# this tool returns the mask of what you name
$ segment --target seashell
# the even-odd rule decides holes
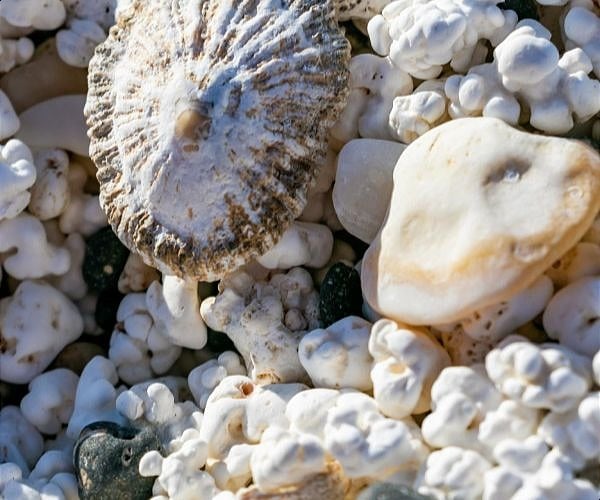
[[[327,153],[326,134],[343,108],[348,91],[349,45],[336,23],[333,0],[249,0],[238,2],[219,0],[180,0],[176,2],[135,0],[121,12],[106,41],[98,47],[89,67],[89,92],[85,111],[91,140],[90,153],[98,168],[101,202],[116,233],[126,245],[163,272],[205,281],[216,279],[269,250],[305,207],[307,191]]]

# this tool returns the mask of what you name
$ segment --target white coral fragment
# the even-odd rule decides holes
[[[260,444],[253,450],[250,461],[250,465],[254,482],[261,492],[267,492],[276,491],[282,487],[300,484],[311,476],[324,471],[326,467],[326,453],[319,439],[309,434],[297,433],[277,427],[269,427],[262,435]]]
[[[587,481],[574,478],[573,470],[568,462],[559,454],[548,450],[547,446],[539,436],[532,436],[524,440],[513,439],[504,441],[495,451],[495,458],[499,465],[485,472],[485,489],[483,493],[483,499],[491,500],[543,498],[550,500],[562,500],[566,499],[581,500],[594,500],[597,495],[594,487]]]
[[[0,221],[0,252],[6,252],[12,250],[16,250],[15,254],[7,256],[2,265],[7,273],[18,279],[39,278],[49,275],[60,275],[66,273],[70,266],[70,255],[67,249],[56,247],[48,241],[44,227],[38,219],[27,213],[23,213],[13,219]]]
[[[424,331],[417,328],[402,326],[391,320],[382,319],[376,322],[373,326],[369,340],[369,351],[375,360],[371,373],[373,384],[374,397],[382,413],[387,416],[398,419],[414,414],[423,413],[430,409],[431,403],[430,394],[432,385],[442,370],[450,364],[449,356],[439,343]]]
[[[95,47],[103,42],[106,37],[103,29],[95,22],[90,20],[74,19],[68,23],[68,29],[60,30],[56,35],[56,44],[58,53],[61,59],[66,63],[72,66],[86,68],[94,54]]]
[[[101,356],[96,356],[86,365],[80,376],[75,396],[74,409],[66,430],[66,435],[73,440],[77,439],[82,429],[90,423],[98,421],[110,421],[121,424],[126,421],[117,411],[115,405],[118,393],[115,387],[119,379],[114,364],[109,360]]]
[[[375,401],[364,393],[352,392],[340,395],[328,411],[324,432],[326,449],[341,463],[346,475],[351,478],[363,478],[382,479],[406,469],[417,469],[428,453],[417,429],[402,421],[387,418],[380,414]]]
[[[326,225],[294,221],[290,227],[285,231],[276,245],[263,255],[257,258],[257,262],[268,269],[289,269],[293,267],[302,266],[317,268],[324,266],[330,258],[333,248],[333,234]]]
[[[212,359],[205,362],[193,369],[188,376],[188,385],[197,404],[201,410],[205,409],[208,398],[216,386],[226,377],[230,375],[246,375],[246,370],[239,357],[234,351],[225,351],[219,355],[217,359]]]
[[[41,30],[52,30],[57,28],[64,22],[66,15],[66,10],[61,0],[46,0],[42,2],[38,0],[4,0],[0,6],[0,17],[2,17],[11,25],[17,27],[29,27]]]
[[[419,85],[412,94],[394,98],[392,108],[389,115],[389,125],[395,139],[407,145],[432,128],[448,119],[447,110],[447,99],[444,93],[444,80],[428,80]]]
[[[30,194],[28,190],[34,183],[36,179],[36,171],[31,152],[27,146],[21,141],[13,139],[9,141],[4,145],[0,147],[0,221],[3,219],[16,217],[28,204],[30,200]]]
[[[301,384],[273,384],[261,386],[256,385],[249,377],[235,375],[224,378],[211,394],[206,404],[200,435],[209,445],[209,454],[211,458],[222,459],[226,457],[232,447],[238,444],[258,444],[264,431],[271,426],[288,427],[288,421],[285,415],[286,404],[293,396],[307,388]]]
[[[485,363],[487,373],[498,389],[509,398],[520,401],[528,407],[548,409],[558,412],[565,412],[575,407],[588,391],[591,385],[591,360],[576,353],[564,346],[557,344],[546,344],[536,345],[517,335],[513,335],[508,337],[487,355]]]
[[[207,342],[207,330],[200,313],[200,304],[198,296],[198,281],[188,280],[165,274],[162,285],[158,282],[152,282],[146,294],[146,301],[149,313],[157,326],[172,344],[193,349],[201,349]]]
[[[63,294],[51,286],[43,282],[24,281],[19,284],[13,296],[0,300],[0,328],[2,349],[0,351],[0,380],[21,384],[30,382],[33,378],[43,372],[61,350],[68,344],[76,340],[83,331],[83,321],[75,305]]]
[[[444,0],[433,2],[425,0],[394,1],[383,9],[382,14],[371,19],[368,29],[373,49],[380,54],[389,56],[395,66],[417,78],[425,80],[435,78],[441,73],[443,65],[449,63],[455,71],[461,72],[466,70],[479,40],[484,39],[490,40],[494,46],[512,30],[517,20],[516,14],[510,10],[502,10],[497,7],[497,0]]]
[[[445,368],[433,384],[431,391],[432,411],[424,420],[422,424],[423,437],[429,445],[440,448],[454,446],[482,451],[486,448],[478,439],[478,425],[485,417],[487,413],[497,409],[502,397],[493,384],[486,376],[482,366],[475,365],[471,367],[461,366],[454,366]]]
[[[21,65],[30,60],[34,53],[35,48],[33,43],[29,38],[23,37],[16,39],[5,39],[0,36],[0,73],[9,71],[16,66]]]
[[[484,474],[493,466],[485,458],[475,451],[454,446],[449,446],[431,453],[422,467],[415,483],[415,487],[419,493],[432,496],[437,500],[451,499],[472,500],[480,500],[484,487]]]
[[[413,88],[413,81],[406,72],[394,66],[389,58],[385,58],[370,54],[361,54],[352,58],[350,62],[350,95],[345,108],[330,132],[339,147],[354,138],[363,137],[389,140],[393,138],[388,121],[394,98],[397,96],[409,94]]]
[[[64,151],[57,149],[43,150],[36,152],[34,159],[37,174],[35,183],[30,190],[31,194],[28,210],[39,219],[42,221],[58,217],[65,209],[69,201],[70,192],[68,179],[69,161],[68,155]]]
[[[590,392],[579,404],[575,409],[565,413],[559,413],[551,412],[544,417],[538,429],[538,435],[544,438],[546,442],[557,449],[563,457],[567,458],[576,470],[582,469],[588,460],[592,466],[598,466],[600,461],[600,392]]]
[[[41,432],[47,434],[57,434],[61,429],[63,424],[68,423],[72,413],[76,390],[79,378],[75,373],[68,369],[60,368],[40,374],[29,383],[29,391],[21,401],[20,406],[22,412],[26,419],[31,423]]]
[[[543,316],[544,329],[550,338],[557,339],[564,346],[576,352],[590,357],[600,350],[600,277],[587,277],[574,282],[557,292],[548,305]]]
[[[17,465],[24,474],[28,474],[31,467],[32,468],[43,451],[44,440],[35,427],[24,418],[19,408],[15,406],[4,406],[0,411],[0,463],[11,462]]]
[[[201,305],[201,314],[207,325],[214,330],[224,332],[229,336],[244,359],[250,378],[259,383],[304,381],[308,378],[300,362],[298,355],[298,344],[306,328],[317,328],[318,293],[314,290],[311,277],[307,271],[301,268],[293,268],[285,274],[276,274],[268,281],[256,281],[246,272],[238,272],[221,281],[219,296],[206,298]]]
[[[193,500],[199,498],[214,498],[219,491],[211,475],[202,470],[207,458],[207,444],[199,439],[190,439],[183,443],[180,449],[163,458],[158,451],[152,451],[145,454],[140,461],[139,468],[140,475],[148,477],[158,476],[153,489],[153,495],[164,495],[168,498],[173,498],[179,500]]]
[[[369,373],[373,361],[368,349],[369,336],[371,331],[371,323],[359,317],[349,316],[336,322],[324,329],[316,329],[306,334],[300,341],[298,351],[300,361],[312,380],[314,387],[333,388],[352,388],[363,391],[367,391],[373,388]]]
[[[20,126],[20,122],[8,97],[1,89],[0,92],[0,140],[3,140],[11,136],[16,133]],[[2,56],[2,52],[0,49],[0,57]],[[0,39],[0,48],[2,43]]]
[[[172,344],[162,329],[158,327],[149,312],[145,293],[127,294],[120,303],[116,317],[117,323],[111,337],[108,356],[115,365],[120,378],[130,384],[138,383],[164,373],[172,366],[181,353],[181,348]]]
[[[569,9],[564,21],[564,31],[566,38],[566,46],[570,49],[575,47],[579,47],[584,51],[591,61],[593,66],[593,70],[597,78],[600,78],[600,17],[591,8],[589,9],[577,5]]]
[[[526,103],[530,113],[529,121],[532,126],[547,133],[556,134],[567,132],[573,127],[575,121],[584,122],[600,110],[600,82],[587,76],[592,70],[592,64],[588,56],[580,49],[576,48],[560,56],[558,50],[550,40],[550,32],[536,21],[526,20],[520,22],[515,30],[498,45],[494,52],[494,62],[472,67],[465,76],[453,75],[446,80],[445,91],[450,101],[449,112],[452,119],[467,116],[483,116],[499,118],[513,125],[517,124],[522,113],[520,101]]]

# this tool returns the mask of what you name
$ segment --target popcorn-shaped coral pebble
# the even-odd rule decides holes
[[[299,352],[300,361],[312,380],[314,387],[337,388],[352,388],[363,391],[371,390],[372,384],[368,374],[373,360],[368,349],[369,336],[371,331],[371,323],[359,317],[349,316],[330,325],[325,329],[317,329],[306,334],[301,340],[299,346]]]
[[[545,330],[549,337],[556,339],[564,346],[576,352],[590,357],[600,350],[600,276],[582,278],[574,282],[557,292],[548,305],[543,316],[543,322]]]
[[[250,462],[253,480],[261,492],[267,492],[276,491],[286,486],[301,484],[311,476],[324,471],[326,467],[326,453],[320,440],[314,436],[307,434],[297,433],[276,427],[268,427],[262,435],[260,444],[253,450]]]
[[[559,413],[551,412],[544,417],[537,432],[549,444],[557,449],[565,457],[570,461],[574,469],[582,469],[589,460],[596,467],[600,461],[600,392],[591,392],[584,398],[575,409],[565,413]]]
[[[20,126],[20,122],[7,95],[0,89],[0,140],[3,140],[13,135],[17,131]],[[2,50],[0,50],[0,59],[2,56]],[[0,38],[0,47],[2,47],[2,42]]]
[[[103,42],[106,36],[103,29],[95,22],[90,20],[74,19],[68,22],[67,28],[59,31],[56,36],[56,42],[58,53],[63,61],[72,66],[85,68],[87,67],[94,53],[96,46]]]
[[[153,495],[165,495],[169,498],[175,498],[179,500],[194,500],[200,498],[212,498],[219,492],[211,475],[201,469],[206,464],[208,444],[199,439],[193,439],[185,442],[180,449],[163,458],[158,451],[152,451],[145,454],[140,461],[139,468],[140,474],[145,477],[158,476],[153,489]]]
[[[75,305],[59,291],[44,282],[24,281],[19,284],[13,296],[0,300],[0,379],[13,383],[28,383],[36,376],[43,372],[61,350],[68,344],[76,340],[83,331],[83,322],[80,314]]]
[[[389,125],[395,138],[404,143],[408,144],[432,128],[447,120],[447,101],[444,91],[444,80],[427,80],[418,86],[413,93],[404,96],[394,97],[393,105],[389,115]]]
[[[172,344],[159,327],[155,323],[148,310],[145,293],[127,294],[121,302],[117,311],[117,323],[111,337],[108,356],[115,365],[121,379],[130,384],[139,383],[156,375],[165,373],[173,364],[181,353],[181,348]]]
[[[421,468],[415,484],[417,491],[422,494],[429,495],[438,500],[448,499],[475,500],[480,499],[484,489],[484,473],[492,467],[491,463],[478,453],[472,450],[464,449],[454,446],[449,446],[431,453]]]
[[[346,106],[331,131],[332,137],[340,147],[347,142],[360,136],[377,139],[393,139],[388,123],[389,115],[393,105],[393,101],[396,96],[409,94],[413,88],[412,80],[406,72],[394,66],[389,58],[385,58],[370,54],[361,54],[352,58],[350,62],[350,94]]]
[[[79,378],[74,372],[63,368],[41,373],[29,383],[29,391],[21,401],[20,408],[26,419],[40,431],[46,434],[57,434],[61,429],[63,424],[67,424],[72,414],[76,390]]]
[[[301,268],[295,268],[284,274],[276,274],[268,282],[255,280],[246,272],[236,272],[219,283],[220,292],[218,296],[205,299],[201,305],[201,315],[208,326],[214,330],[224,332],[229,336],[244,359],[250,377],[258,383],[304,381],[308,378],[298,358],[298,344],[306,328],[318,328],[318,293],[314,290],[311,278],[307,271]]]
[[[421,440],[418,430],[404,422],[387,418],[380,414],[375,400],[365,394],[357,392],[349,392],[339,396],[332,407],[328,410],[324,432],[326,449],[340,462],[346,475],[351,478],[362,478],[383,479],[404,469],[417,469],[429,452]]]
[[[0,411],[0,463],[10,462],[18,466],[24,475],[28,474],[42,453],[43,449],[44,441],[41,435],[34,426],[25,419],[17,406],[4,406]]]
[[[423,437],[428,444],[435,447],[457,446],[481,451],[484,447],[478,440],[478,425],[485,417],[487,413],[497,409],[502,399],[501,395],[487,377],[481,365],[475,365],[470,367],[462,366],[455,366],[444,368],[431,388],[432,412],[424,420],[422,424]]]
[[[400,325],[391,320],[380,320],[373,325],[369,341],[369,351],[375,360],[371,373],[373,384],[374,397],[382,413],[387,416],[398,419],[414,414],[423,413],[430,409],[431,402],[430,395],[432,385],[442,370],[451,363],[447,353],[437,341],[423,330],[417,328]]]
[[[246,370],[241,361],[240,357],[234,351],[225,351],[219,355],[217,359],[212,359],[205,362],[193,369],[188,376],[188,384],[196,402],[201,410],[205,409],[208,398],[216,386],[226,377],[230,375],[246,375]]]
[[[496,46],[513,28],[517,20],[517,15],[512,11],[499,9],[496,5],[498,0],[444,0],[433,2],[422,0],[395,1],[383,9],[382,14],[371,19],[368,26],[371,42],[375,51],[383,55],[389,55],[394,65],[417,78],[425,80],[437,77],[441,73],[443,65],[449,63],[456,72],[466,71],[479,39],[488,39]]]
[[[165,275],[162,284],[155,282],[151,284],[146,294],[146,299],[148,310],[158,328],[167,339],[174,345],[195,349],[200,349],[207,343],[206,326],[200,314],[200,304],[198,296],[198,281],[183,279],[175,276]]]
[[[0,35],[0,72],[8,72],[16,66],[21,65],[30,60],[34,53],[35,47],[33,43],[29,38],[23,37],[16,39],[4,39]],[[14,118],[13,120],[13,129],[14,127]]]
[[[518,124],[521,113],[521,102],[526,102],[530,112],[529,122],[534,127],[547,133],[556,134],[567,132],[573,127],[574,121],[584,122],[600,110],[600,82],[587,76],[593,70],[590,58],[580,49],[573,49],[560,56],[558,50],[550,40],[550,32],[536,21],[526,20],[520,22],[515,30],[494,50],[494,62],[471,68],[465,76],[455,75],[448,78],[445,85],[445,93],[451,101],[449,112],[452,118],[480,115],[499,118],[513,125]]]
[[[568,12],[564,19],[564,31],[566,38],[566,47],[570,49],[574,47],[578,47],[582,49],[591,60],[596,77],[600,79],[600,16],[594,12],[592,3],[588,1],[586,6],[574,5]]]
[[[30,200],[30,194],[27,190],[34,184],[36,177],[36,170],[33,161],[32,155],[28,147],[21,141],[14,139],[9,141],[4,145],[0,147],[0,221],[3,219],[16,217],[28,204]]]
[[[263,433],[267,427],[276,426],[287,428],[289,424],[285,414],[286,404],[294,395],[308,388],[301,384],[273,384],[261,386],[256,385],[249,377],[236,375],[227,377],[219,383],[208,399],[199,436],[209,444],[209,457],[219,459],[224,458],[232,447],[237,444],[255,444],[259,442]]]
[[[293,267],[302,266],[317,268],[324,266],[330,258],[333,247],[333,234],[326,225],[294,221],[290,227],[283,234],[277,244],[264,254],[257,258],[257,262],[269,269],[289,269]]]
[[[561,413],[573,409],[587,393],[591,385],[591,360],[559,344],[546,344],[536,345],[517,335],[508,337],[487,355],[485,363],[487,373],[498,389],[509,398],[517,400],[530,407],[548,409]]]
[[[40,30],[52,30],[57,28],[64,22],[66,15],[65,8],[61,0],[49,0],[44,2],[40,2],[36,0],[3,0],[2,6],[0,6],[0,17],[4,18],[11,25],[16,27],[33,28]]]
[[[29,203],[28,210],[42,221],[58,217],[65,209],[69,201],[70,195],[68,178],[69,162],[69,158],[65,151],[58,149],[47,149],[36,152],[34,158],[37,174],[35,183],[31,189],[31,198]]]
[[[179,449],[188,439],[198,438],[202,420],[202,414],[197,406],[188,399],[179,401],[180,389],[185,387],[185,379],[174,377],[165,377],[137,384],[119,394],[116,401],[117,410],[131,421],[137,421],[141,425],[148,423],[155,427],[164,448],[169,453]]]
[[[514,439],[504,441],[495,451],[494,455],[498,465],[485,472],[485,489],[482,496],[486,500],[492,500],[542,498],[550,500],[594,500],[597,496],[595,488],[587,481],[574,478],[573,470],[564,457],[554,451],[548,452],[548,447],[539,436],[532,436],[523,441]]]
[[[65,434],[72,439],[77,439],[82,429],[89,424],[98,421],[107,421],[119,424],[124,424],[125,420],[117,411],[115,405],[119,390],[115,386],[119,379],[114,364],[109,360],[101,356],[96,356],[86,365],[80,376],[75,396],[74,409]]]
[[[41,222],[35,217],[26,213],[22,213],[16,217],[0,221],[0,252],[16,250],[14,254],[10,255],[4,260],[3,265],[8,274],[18,279],[39,278],[49,275],[60,275],[66,273],[70,267],[70,255],[67,249],[57,247],[48,241],[45,229]]]

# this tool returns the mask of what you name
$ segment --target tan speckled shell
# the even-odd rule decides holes
[[[306,193],[326,152],[326,133],[342,110],[347,96],[349,47],[335,20],[333,0],[135,0],[119,17],[107,40],[99,46],[89,66],[89,93],[85,111],[91,140],[90,153],[98,168],[101,202],[116,233],[129,248],[141,254],[145,261],[163,271],[200,280],[215,280],[271,248],[306,204]]]

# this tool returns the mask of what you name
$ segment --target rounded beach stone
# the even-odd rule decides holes
[[[382,482],[378,483],[374,483],[366,489],[362,491],[358,497],[358,500],[430,500],[431,497],[422,495],[411,489],[405,486],[391,483]]]
[[[145,500],[151,497],[155,477],[142,477],[138,471],[139,461],[146,452],[160,449],[160,441],[154,430],[149,427],[141,429],[120,426],[112,422],[96,422],[84,427],[74,447],[73,459],[79,487],[79,493],[82,500]]]
[[[321,322],[325,328],[326,327],[345,317],[352,315],[361,316],[362,300],[360,277],[357,271],[353,268],[342,263],[336,263],[330,268],[325,277],[320,289],[319,311]]]
[[[110,288],[116,288],[119,277],[124,267],[129,255],[129,250],[122,244],[109,225],[94,233],[86,242],[86,249],[85,256],[82,268],[83,277],[87,285],[94,291],[100,291]]]
[[[480,309],[507,299],[531,285],[547,268],[580,240],[592,223],[600,208],[600,156],[584,142],[521,132],[494,118],[465,118],[451,121],[431,130],[409,145],[402,154],[395,168],[393,192],[385,223],[363,258],[361,277],[364,296],[371,307],[386,317],[409,324],[440,324],[459,320]]]

